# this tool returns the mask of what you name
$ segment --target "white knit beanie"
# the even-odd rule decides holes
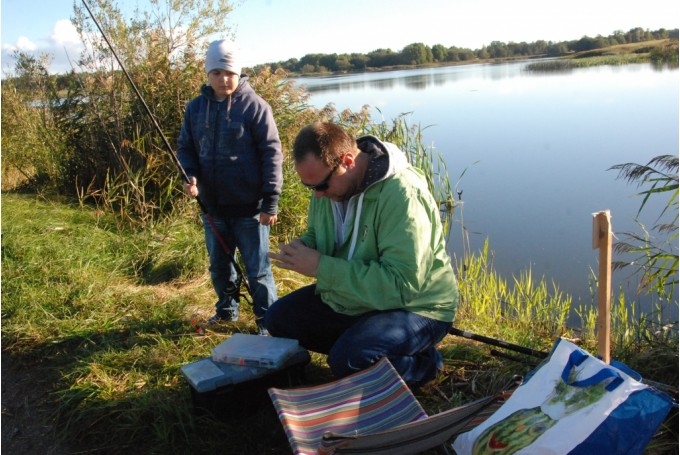
[[[206,74],[215,69],[222,69],[236,74],[240,76],[242,68],[236,51],[236,47],[234,43],[228,40],[223,39],[211,42],[206,53],[205,66]]]

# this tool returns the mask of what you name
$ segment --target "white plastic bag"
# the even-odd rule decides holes
[[[548,360],[537,369],[492,416],[472,430],[457,437],[452,446],[458,455],[477,454],[591,454],[620,453],[633,454],[642,452],[670,409],[672,401],[669,397],[634,379],[619,369],[596,358],[566,340],[558,339]]]

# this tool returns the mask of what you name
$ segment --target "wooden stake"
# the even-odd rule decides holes
[[[601,359],[608,364],[610,363],[611,299],[611,273],[612,251],[612,233],[610,219],[610,212],[607,210],[593,214],[593,249],[599,249],[598,299],[598,352]]]

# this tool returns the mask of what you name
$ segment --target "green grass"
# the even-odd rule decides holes
[[[253,318],[245,302],[242,321],[199,335],[195,324],[210,316],[214,299],[207,274],[201,228],[196,218],[188,216],[158,224],[151,233],[118,232],[107,216],[89,208],[7,193],[2,196],[2,352],[21,366],[53,379],[51,403],[58,435],[74,449],[92,453],[288,453],[288,443],[271,406],[262,406],[254,415],[229,422],[193,412],[189,389],[180,373],[180,366],[209,355],[210,349],[234,332],[256,332]],[[540,280],[526,274],[507,284],[492,271],[487,250],[467,259],[465,276],[461,276],[462,302],[456,325],[474,332],[546,351],[556,336],[571,335],[563,320],[568,301]],[[498,390],[514,374],[526,374],[531,366],[490,355],[489,346],[449,335],[440,346],[445,356],[445,373],[436,386],[419,393],[418,398],[431,414]],[[677,385],[677,340],[664,340],[638,328],[648,338],[638,337],[619,358],[640,369],[648,378]],[[314,354],[307,378],[310,383],[326,382],[331,378],[323,356]],[[677,449],[677,420],[671,420],[663,434],[655,439],[656,447]],[[298,277],[281,275],[276,271],[281,294],[302,284]],[[583,345],[593,347],[593,340],[585,339]]]

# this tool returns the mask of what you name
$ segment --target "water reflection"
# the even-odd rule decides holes
[[[399,70],[383,72],[296,78],[296,83],[304,87],[311,93],[317,93],[334,92],[348,90],[362,90],[366,89],[389,90],[397,88],[404,88],[412,90],[422,90],[433,85],[444,85],[451,82],[480,78],[495,81],[524,76],[531,76],[536,74],[526,71],[527,62],[503,62],[499,63],[476,64],[431,68],[423,68],[411,70]]]
[[[404,84],[406,88],[413,89],[423,89],[427,87],[432,80],[431,75],[420,74],[422,75],[409,76],[404,78]]]

